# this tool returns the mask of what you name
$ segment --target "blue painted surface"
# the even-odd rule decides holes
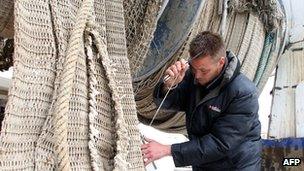
[[[174,54],[176,54],[186,40],[191,30],[202,10],[204,0],[194,0],[190,1],[182,0],[170,0],[167,5],[159,20],[158,19],[157,27],[154,33],[154,37],[152,41],[142,68],[135,77],[133,81],[139,81],[146,78],[152,74],[156,71],[163,67],[166,62],[171,59]]]
[[[263,148],[292,148],[296,150],[304,149],[304,138],[285,138],[283,139],[274,140],[264,139],[262,140]]]

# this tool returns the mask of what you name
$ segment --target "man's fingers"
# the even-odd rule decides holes
[[[148,148],[149,146],[149,144],[144,144],[142,145],[141,146],[142,151],[143,150]]]
[[[182,69],[182,65],[180,61],[177,61],[175,65],[179,73]]]
[[[143,156],[144,162],[145,166],[146,166],[150,163],[156,159],[153,159],[153,155],[149,152],[147,153],[145,154],[144,152]]]
[[[166,75],[171,75],[169,76],[173,78],[181,74],[181,70],[182,72],[185,68],[186,66],[186,62],[183,58],[181,61],[178,61],[174,64],[169,67],[166,71]]]
[[[172,65],[171,68],[171,69],[174,74],[174,76],[178,75],[179,73],[177,69],[176,65]]]
[[[148,149],[142,149],[142,152],[144,155],[149,153],[151,151]]]
[[[182,59],[180,61],[174,62],[176,63],[172,65],[166,70],[164,79],[165,85],[165,86],[167,89],[171,86],[173,86],[181,82],[185,74],[187,67],[186,61]]]
[[[186,65],[186,60],[182,59],[180,61],[182,69],[184,69]]]
[[[184,70],[186,65],[186,64],[181,62],[181,70]]]
[[[145,153],[147,154],[143,154],[143,158],[145,159],[149,159],[152,158],[152,154],[150,153]]]
[[[187,62],[183,59],[181,59],[181,66],[183,71],[188,69],[189,65],[190,64],[186,63]]]
[[[169,76],[173,78],[175,75],[171,69],[168,69],[166,73],[167,75],[171,75]]]

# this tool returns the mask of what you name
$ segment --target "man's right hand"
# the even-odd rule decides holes
[[[164,90],[166,91],[170,88],[168,87],[173,87],[178,84],[182,81],[185,75],[185,73],[189,66],[187,62],[183,59],[180,59],[182,60],[176,62],[172,65],[165,71],[165,75],[169,75],[170,77],[169,79],[164,82]]]

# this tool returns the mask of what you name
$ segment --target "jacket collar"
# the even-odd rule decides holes
[[[226,53],[227,61],[228,59],[228,64],[226,68],[225,69],[224,73],[223,78],[220,85],[221,88],[225,86],[230,82],[239,74],[240,70],[240,64],[239,60],[231,51],[227,51]]]

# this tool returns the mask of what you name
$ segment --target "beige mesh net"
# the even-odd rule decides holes
[[[14,8],[15,18],[15,33],[14,72],[0,138],[0,164],[2,169],[15,170],[133,170],[144,170],[143,162],[140,147],[140,138],[137,126],[136,110],[132,87],[131,76],[127,56],[124,25],[123,6],[122,1],[93,1],[89,0],[79,1],[42,1],[38,0],[32,1],[17,1]]]
[[[127,42],[128,56],[130,63],[131,73],[134,75],[141,68],[151,42],[153,38],[153,34],[156,28],[157,20],[160,11],[163,4],[163,0],[124,0],[124,7],[125,11],[124,12],[126,28],[126,36]]]

